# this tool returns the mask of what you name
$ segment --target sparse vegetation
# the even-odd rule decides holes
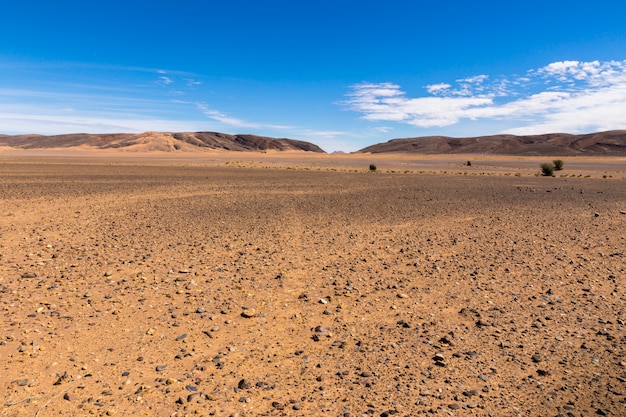
[[[371,172],[375,172],[377,170],[377,166],[374,164],[370,164],[369,167],[369,171]]]
[[[540,165],[541,169],[541,175],[544,176],[554,176],[554,174],[555,166],[551,163],[544,163]]]
[[[561,160],[555,160],[553,161],[554,169],[555,171],[559,171],[563,169],[564,162]]]

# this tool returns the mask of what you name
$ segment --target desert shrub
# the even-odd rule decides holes
[[[377,168],[375,164],[370,164],[369,166],[369,170],[370,172],[374,172],[378,169]]]
[[[551,163],[544,163],[540,165],[541,169],[541,175],[544,176],[553,176],[554,174],[555,166]]]
[[[559,171],[563,169],[564,162],[561,160],[555,160],[553,161],[554,169],[555,171]]]

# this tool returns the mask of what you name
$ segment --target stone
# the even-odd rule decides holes
[[[244,309],[241,314],[242,317],[247,318],[253,318],[257,316],[258,315],[257,311],[253,308],[249,308],[251,309]]]
[[[276,401],[273,401],[271,405],[272,405],[272,407],[278,410],[284,410],[284,406],[283,404]]]

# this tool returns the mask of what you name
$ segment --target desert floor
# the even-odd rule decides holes
[[[217,153],[194,158],[163,155],[121,155],[89,156],[84,152],[25,152],[0,153],[0,416],[155,415],[277,416],[281,415],[380,416],[446,415],[459,416],[626,416],[626,160],[565,158],[565,169],[552,178],[536,176],[539,164],[551,158],[355,156],[319,156]],[[379,172],[368,173],[369,163],[376,163]]]

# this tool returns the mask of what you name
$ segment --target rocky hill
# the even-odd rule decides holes
[[[235,135],[213,132],[196,132],[172,133],[147,132],[139,134],[69,134],[49,136],[39,135],[0,135],[0,146],[28,149],[84,147],[99,149],[118,149],[132,151],[195,151],[205,149],[220,149],[234,151],[261,151],[272,150],[285,151],[292,150],[325,153],[317,145],[304,141],[289,139],[279,139],[261,136],[240,134]]]
[[[528,156],[539,155],[587,155],[591,156],[608,155],[616,156],[621,155],[626,155],[626,130],[620,130],[578,135],[560,133],[526,136],[504,135],[458,138],[435,136],[395,139],[383,143],[372,145],[358,151],[358,153],[408,153],[431,154],[491,154]]]

